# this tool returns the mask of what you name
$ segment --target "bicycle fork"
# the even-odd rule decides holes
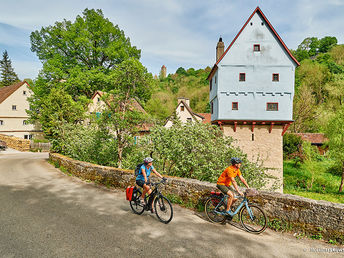
[[[248,202],[246,202],[245,205],[248,212],[251,220],[253,221],[255,218],[255,216],[254,216],[252,211],[248,204]]]

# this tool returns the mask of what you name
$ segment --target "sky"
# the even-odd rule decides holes
[[[344,0],[215,0],[71,0],[60,0],[56,1],[46,0],[0,0],[1,11],[0,20],[0,54],[5,50],[7,50],[13,66],[20,79],[30,78],[35,80],[42,65],[35,53],[31,52],[30,33],[64,19],[74,21],[77,15],[81,15],[85,8],[101,9],[105,17],[124,31],[125,35],[130,38],[131,44],[141,49],[141,61],[153,75],[159,73],[162,65],[167,66],[167,73],[174,73],[179,67],[200,69],[208,66],[212,67],[215,61],[215,53],[216,45],[220,36],[222,36],[226,48],[258,5],[289,49],[295,49],[306,37],[314,37],[335,36],[340,44],[344,44]]]

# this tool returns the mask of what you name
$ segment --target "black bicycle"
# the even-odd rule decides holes
[[[166,224],[172,220],[173,216],[173,209],[171,204],[169,200],[160,192],[159,187],[160,184],[166,184],[166,180],[164,179],[159,182],[155,183],[151,183],[151,187],[155,186],[150,195],[146,196],[142,204],[141,198],[142,192],[139,188],[135,188],[132,196],[132,200],[130,202],[130,206],[134,213],[141,215],[145,210],[149,211],[154,212],[160,221]],[[154,208],[152,211],[152,202]]]

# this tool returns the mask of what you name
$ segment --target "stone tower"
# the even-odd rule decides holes
[[[167,69],[165,65],[164,65],[161,67],[160,76],[161,79],[166,78],[167,74]]]
[[[221,56],[221,37],[216,48],[217,60],[208,77],[210,84],[210,95],[211,117],[212,123],[220,125],[225,135],[233,137],[236,141],[236,145],[240,147],[248,156],[251,161],[259,159],[268,170],[270,174],[276,177],[279,184],[279,192],[283,192],[283,135],[292,122],[295,68],[299,65],[298,61],[294,58],[280,37],[260,9],[258,6],[222,55]]]

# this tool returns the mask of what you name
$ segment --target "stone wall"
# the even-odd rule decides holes
[[[329,202],[313,200],[297,196],[272,192],[267,192],[261,191],[258,197],[255,197],[252,201],[259,204],[265,211],[270,221],[270,226],[284,227],[288,230],[298,232],[303,232],[309,235],[316,236],[320,236],[325,239],[332,239],[344,244],[344,204],[337,204]],[[135,178],[133,170],[128,170],[102,166],[92,164],[87,162],[77,161],[59,154],[50,153],[50,160],[54,163],[64,167],[70,173],[81,178],[94,181],[111,186],[125,188],[130,185],[135,185]],[[210,191],[215,189],[215,184],[191,179],[168,177],[168,182],[165,192],[178,196],[186,202],[198,203],[206,198]]]
[[[0,135],[0,140],[6,142],[7,146],[10,148],[15,149],[21,151],[29,151],[30,149],[30,140],[19,138],[13,136],[9,136],[1,134]]]

